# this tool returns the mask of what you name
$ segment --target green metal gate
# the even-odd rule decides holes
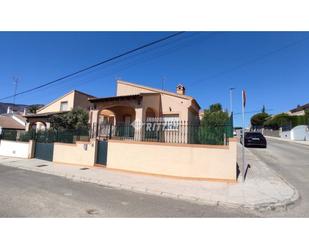
[[[35,158],[44,160],[51,161],[53,160],[53,157],[54,143],[40,143],[36,142],[35,147]]]
[[[97,164],[106,165],[107,161],[108,142],[109,141],[98,141],[98,145],[97,156],[96,162]]]

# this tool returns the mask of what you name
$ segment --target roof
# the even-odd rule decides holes
[[[56,114],[61,114],[69,112],[67,111],[61,111],[57,112],[51,112],[36,114],[28,114],[24,115],[25,118],[38,117],[49,117]]]
[[[201,108],[200,106],[194,98],[190,96],[186,95],[179,94],[163,90],[146,86],[141,85],[134,83],[124,81],[120,80],[117,80],[117,84],[122,84],[131,86],[147,90],[172,96],[185,99],[190,100],[195,104],[196,104],[199,109]]]
[[[13,115],[19,119],[20,120],[24,122],[26,122],[26,119],[23,115],[14,113]]]
[[[84,95],[89,98],[95,98],[95,96],[90,95],[86,93],[76,90],[73,90],[57,98],[51,102],[45,105],[36,111],[39,112],[44,109],[48,106],[54,103],[68,95],[74,93],[74,92],[78,93],[82,95]]]
[[[25,125],[23,125],[14,119],[12,115],[0,115],[0,126],[1,128],[10,129],[14,129],[23,130],[25,129]]]
[[[142,94],[139,94],[135,95],[129,95],[115,96],[111,97],[97,98],[89,98],[88,100],[93,103],[94,102],[103,102],[107,101],[122,100],[139,99],[143,98],[142,97]]]
[[[295,108],[290,110],[291,113],[292,111],[292,113],[300,111],[309,109],[309,103],[306,104],[301,106],[299,106]]]

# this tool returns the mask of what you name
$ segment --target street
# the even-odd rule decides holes
[[[256,217],[309,217],[309,146],[270,139],[268,139],[268,149],[248,148],[257,158],[265,163],[295,187],[299,192],[301,199],[286,211],[272,211],[255,214],[238,209],[209,206],[163,197],[145,194],[103,186],[95,184],[78,182],[63,178],[58,176],[46,174],[0,165],[0,217]]]
[[[285,212],[272,212],[271,214],[267,214],[266,216],[270,215],[272,217],[278,216],[279,217],[309,217],[309,150],[309,146],[288,142],[271,139],[267,139],[268,144],[267,149],[253,148],[249,148],[259,159],[263,161],[280,175],[284,178],[298,190],[301,197],[299,202],[293,206]]]
[[[248,214],[236,209],[209,206],[194,204],[189,202],[142,194],[100,186],[95,184],[75,182],[61,177],[2,166],[0,164],[0,217],[248,217],[252,217],[252,214]]]

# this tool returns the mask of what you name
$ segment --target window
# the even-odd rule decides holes
[[[67,111],[68,109],[68,101],[63,101],[62,103],[61,101],[60,107],[60,111]]]
[[[165,130],[173,131],[174,130],[178,130],[179,126],[179,115],[163,115],[164,129]]]

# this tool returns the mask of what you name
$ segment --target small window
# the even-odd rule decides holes
[[[61,101],[60,107],[60,111],[67,111],[68,109],[68,102],[67,101],[63,101],[62,103]]]

